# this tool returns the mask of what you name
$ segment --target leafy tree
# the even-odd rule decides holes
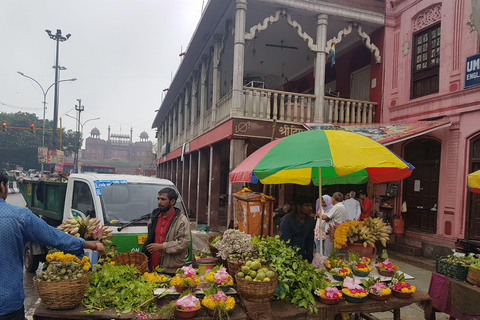
[[[34,168],[39,169],[40,165],[38,162],[38,147],[42,147],[42,136],[43,120],[38,118],[35,114],[23,112],[11,113],[6,113],[0,112],[0,122],[7,122],[7,132],[0,131],[0,168],[13,169],[18,165],[26,169]],[[62,150],[68,155],[75,151],[79,143],[79,135],[71,130],[67,131],[62,127]],[[45,130],[45,145],[50,150],[56,150],[59,146],[52,146],[52,131]],[[52,122],[46,119],[45,124],[46,129],[52,129]],[[35,129],[34,133],[31,132],[30,126],[33,122]]]

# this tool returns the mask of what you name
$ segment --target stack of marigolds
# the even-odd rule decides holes
[[[76,256],[69,254],[65,254],[62,252],[55,252],[47,255],[46,259],[48,263],[44,267],[42,271],[36,278],[37,281],[54,281],[78,279],[85,277],[87,272],[90,270],[91,265],[88,257],[84,256],[80,261]]]
[[[376,241],[380,241],[384,247],[389,238],[389,233],[388,226],[379,218],[368,218],[363,221],[348,221],[339,225],[337,224],[335,227],[331,226],[331,228],[336,228],[335,231],[329,230],[329,234],[334,234],[334,244],[335,248],[341,249],[349,243],[362,243],[366,247],[369,245],[373,246]]]

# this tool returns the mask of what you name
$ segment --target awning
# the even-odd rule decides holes
[[[342,130],[357,133],[372,139],[385,146],[416,137],[430,132],[439,129],[451,126],[451,122],[447,121],[410,121],[412,122],[396,123],[383,123],[361,124],[339,124],[317,123],[303,123],[304,127],[309,130],[317,130],[321,129],[326,130]]]

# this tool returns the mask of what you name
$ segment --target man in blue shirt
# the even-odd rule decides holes
[[[315,221],[313,211],[313,202],[309,197],[301,195],[296,198],[295,205],[295,211],[286,215],[280,222],[281,233],[281,239],[285,241],[290,240],[289,246],[295,246],[301,248],[296,252],[309,262],[312,262],[313,258],[313,250]]]
[[[0,251],[1,255],[0,264],[0,320],[24,320],[24,299],[25,297],[23,285],[23,255],[24,247],[26,242],[32,242],[57,248],[60,250],[77,255],[83,255],[83,248],[105,252],[103,245],[69,235],[49,225],[35,215],[28,209],[15,206],[6,203],[8,191],[8,174],[4,171],[0,171]]]

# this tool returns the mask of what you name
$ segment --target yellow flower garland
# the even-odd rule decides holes
[[[202,304],[206,307],[212,310],[216,308],[225,308],[226,312],[234,308],[235,304],[235,300],[233,297],[229,296],[228,295],[227,300],[216,300],[213,295],[208,296],[210,297],[206,297],[202,300]]]
[[[355,221],[348,221],[339,225],[334,234],[334,247],[340,249],[344,246],[345,246],[348,240],[348,232],[350,231],[351,227],[356,227],[359,225],[363,225],[364,223],[363,221],[359,221],[353,220]]]
[[[178,275],[174,277],[173,277],[170,282],[170,286],[184,286],[193,287],[198,286],[201,284],[201,280],[196,276],[188,277],[187,276],[183,277],[182,275]]]
[[[90,261],[88,257],[87,256],[83,256],[81,260],[76,257],[75,255],[69,254],[65,254],[64,252],[58,251],[50,254],[48,254],[46,258],[47,262],[74,262],[79,263],[83,265],[82,269],[85,271],[89,271],[91,267]]]

